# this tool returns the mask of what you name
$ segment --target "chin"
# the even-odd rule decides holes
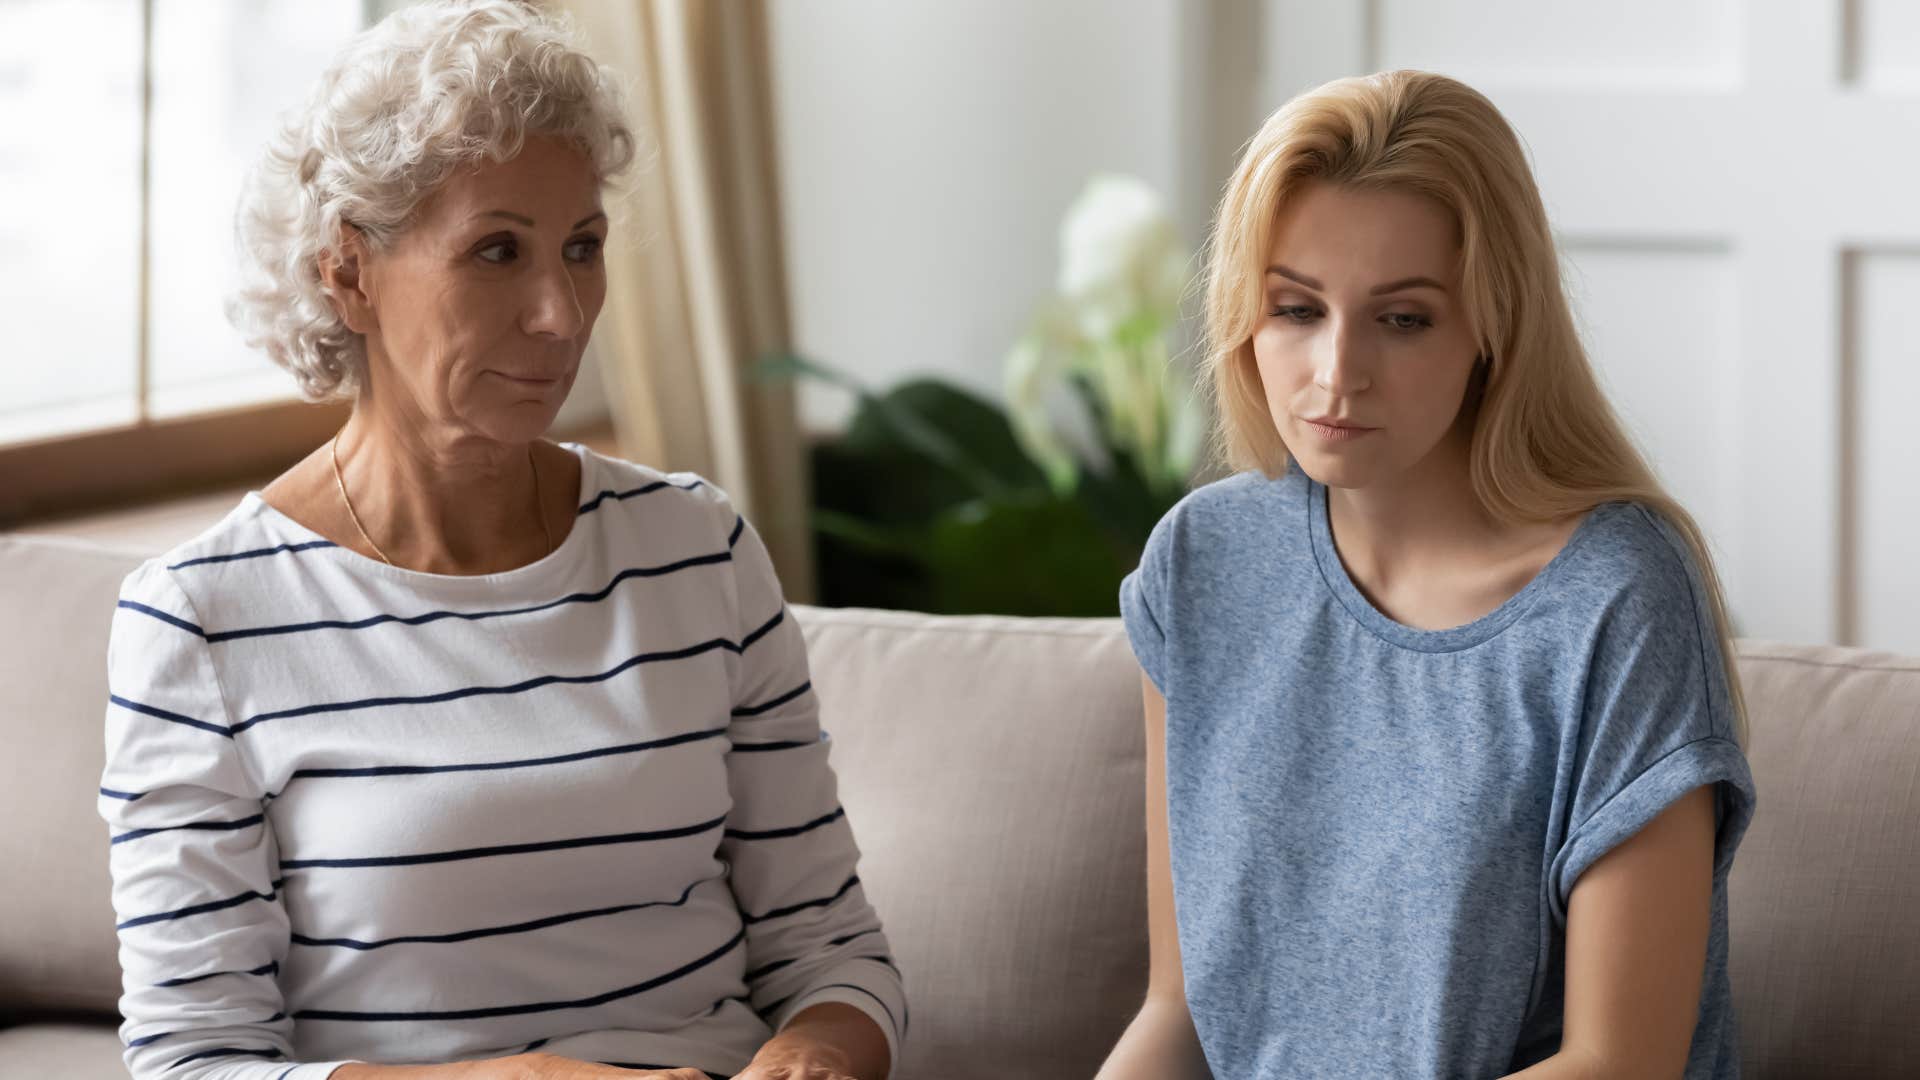
[[[521,402],[505,406],[490,408],[476,420],[475,426],[491,440],[506,443],[530,443],[542,437],[551,427],[559,411],[559,403]]]
[[[1325,487],[1345,489],[1358,489],[1366,487],[1375,479],[1377,471],[1369,462],[1355,460],[1352,456],[1311,451],[1303,454],[1289,450],[1293,462],[1306,476]]]

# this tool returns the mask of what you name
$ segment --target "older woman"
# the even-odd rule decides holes
[[[901,983],[856,873],[857,850],[836,795],[799,633],[756,533],[710,484],[540,440],[569,389],[605,292],[603,187],[634,155],[608,76],[530,7],[499,0],[411,8],[352,43],[251,180],[240,231],[258,281],[234,302],[235,319],[314,396],[350,396],[355,408],[340,434],[196,539],[130,575],[114,618],[102,814],[110,822],[128,1064],[134,1076],[191,1080],[505,1080],[636,1075],[877,1080],[888,1072],[907,1015]]]

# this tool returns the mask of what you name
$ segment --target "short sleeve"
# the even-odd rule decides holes
[[[1169,512],[1153,529],[1143,550],[1138,567],[1124,578],[1120,587],[1120,611],[1132,649],[1142,669],[1164,697],[1167,693],[1166,668],[1167,635],[1165,628],[1167,569],[1172,522],[1176,511]]]
[[[1722,654],[1690,563],[1669,539],[1664,545],[1669,571],[1632,582],[1603,625],[1589,669],[1585,706],[1566,821],[1572,824],[1549,865],[1549,892],[1555,921],[1564,926],[1567,903],[1580,876],[1604,855],[1635,834],[1691,790],[1708,785],[1716,786],[1715,880],[1723,881],[1755,809],[1756,791],[1745,754],[1733,735],[1733,711]]]

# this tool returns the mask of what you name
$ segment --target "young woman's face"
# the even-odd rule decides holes
[[[1265,306],[1252,340],[1255,359],[1272,419],[1291,456],[1307,475],[1328,486],[1359,489],[1403,476],[1444,444],[1464,450],[1464,432],[1454,432],[1478,349],[1459,298],[1457,225],[1443,206],[1425,196],[1405,191],[1359,190],[1315,181],[1296,192],[1278,219],[1264,277]]]
[[[504,441],[525,442],[545,432],[569,392],[607,288],[602,249],[609,223],[601,208],[599,180],[583,152],[557,138],[535,137],[511,161],[483,164],[452,176],[426,200],[391,248],[369,259],[370,299],[387,366],[371,373],[376,392],[400,395],[405,412],[424,422]]]

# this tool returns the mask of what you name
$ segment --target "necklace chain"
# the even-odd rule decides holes
[[[338,432],[329,442],[330,456],[336,485],[351,520],[363,541],[385,562],[391,566],[397,565],[368,534],[357,514],[346,489],[337,455]],[[540,481],[538,468],[534,461],[532,447],[529,443],[528,458],[533,477],[533,489],[536,514],[541,526],[546,547],[545,553],[550,554],[553,549],[553,542],[540,491]]]

